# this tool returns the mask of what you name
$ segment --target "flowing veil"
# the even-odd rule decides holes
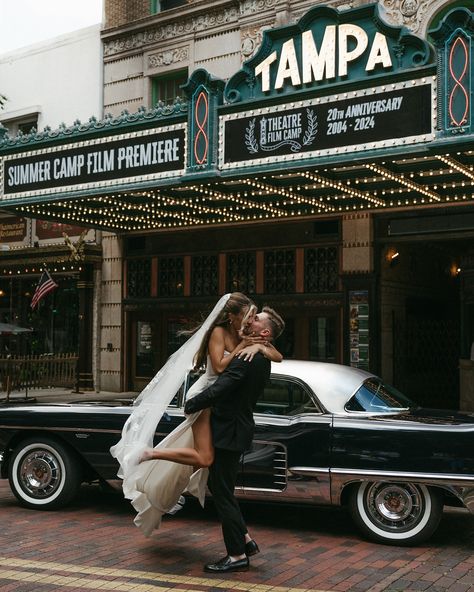
[[[111,454],[119,461],[120,467],[117,475],[123,479],[123,491],[126,498],[133,499],[136,493],[136,479],[140,455],[146,447],[153,447],[153,437],[157,426],[163,414],[184,380],[187,372],[192,368],[194,358],[205,335],[223,308],[231,294],[225,294],[217,303],[202,325],[167,361],[137,398],[134,403],[133,411],[124,425],[120,441],[110,449]]]

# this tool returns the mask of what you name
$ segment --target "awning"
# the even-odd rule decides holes
[[[430,34],[433,45],[401,28],[386,25],[376,3],[345,11],[322,6],[314,7],[294,25],[265,31],[260,49],[226,82],[214,78],[202,68],[192,73],[184,89],[187,100],[115,117],[33,134],[0,143],[1,207],[22,216],[50,219],[117,232],[140,232],[315,216],[328,217],[363,211],[378,213],[391,210],[473,205],[474,166],[474,111],[470,103],[472,12],[465,8],[453,9]]]
[[[222,177],[208,181],[172,184],[165,187],[152,185],[142,189],[95,194],[83,194],[78,198],[43,199],[38,203],[15,204],[11,209],[21,215],[47,219],[66,220],[71,223],[118,232],[184,228],[220,224],[239,224],[250,221],[288,219],[310,216],[331,216],[360,211],[371,211],[375,213],[402,208],[438,207],[472,204],[474,199],[474,143],[457,146],[454,152],[444,150],[421,153],[407,148],[403,154],[372,160],[347,159],[312,167],[293,166],[260,174]],[[6,202],[3,207],[10,209]]]

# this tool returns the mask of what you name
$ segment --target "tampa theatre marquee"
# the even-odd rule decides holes
[[[430,35],[430,43],[399,27],[385,24],[375,3],[345,12],[317,5],[293,25],[265,31],[259,51],[225,83],[201,69],[193,72],[184,88],[186,100],[107,118],[0,142],[0,197],[2,207],[22,215],[57,220],[120,232],[152,230],[338,213],[348,211],[470,202],[473,196],[458,179],[435,186],[415,180],[414,173],[429,175],[434,162],[472,182],[472,90],[473,20],[471,10],[456,7]]]

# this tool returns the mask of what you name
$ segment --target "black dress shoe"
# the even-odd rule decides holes
[[[256,542],[253,539],[251,540],[245,544],[245,554],[249,557],[255,555],[260,552],[260,550]]]
[[[221,573],[241,571],[247,571],[249,568],[249,562],[248,557],[241,559],[233,561],[228,555],[214,563],[209,563],[204,566],[204,571],[214,573]]]

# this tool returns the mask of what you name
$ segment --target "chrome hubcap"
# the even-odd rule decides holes
[[[416,486],[411,484],[381,483],[374,483],[367,488],[366,497],[368,515],[371,521],[379,527],[388,531],[392,530],[398,532],[412,529],[422,519],[424,511],[424,506],[422,494]]]
[[[38,498],[44,498],[49,496],[56,490],[60,483],[61,469],[57,459],[47,451],[39,450],[30,453],[24,457],[20,466],[19,475],[19,479],[25,491],[32,496]]]

